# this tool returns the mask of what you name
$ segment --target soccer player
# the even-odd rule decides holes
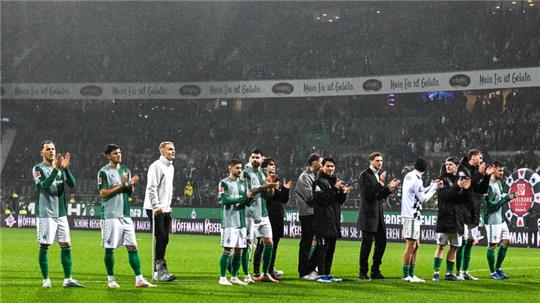
[[[281,182],[279,187],[279,189],[274,190],[274,195],[267,200],[267,209],[272,229],[273,243],[273,248],[271,261],[269,267],[270,273],[274,279],[279,279],[284,275],[283,271],[275,269],[275,261],[280,240],[283,236],[284,222],[284,211],[283,206],[289,199],[289,191],[292,185],[292,180],[287,182]],[[254,273],[256,277],[260,274],[260,262],[264,246],[261,239],[261,241],[257,241],[257,245],[253,259]],[[279,178],[277,176],[276,162],[271,158],[265,158],[261,166],[266,173],[276,176],[276,182],[280,182]]]
[[[171,214],[172,210],[171,205],[173,190],[174,167],[172,162],[175,158],[175,146],[171,141],[166,141],[159,144],[160,157],[150,165],[147,175],[147,183],[144,204],[144,208],[148,217],[151,221],[155,228],[154,232],[155,242],[155,272],[152,274],[154,279],[161,282],[168,282],[177,279],[174,274],[169,273],[165,258],[166,250],[169,240],[169,235],[171,228],[172,219]]]
[[[443,185],[437,190],[438,202],[438,210],[436,227],[437,237],[437,246],[434,257],[434,274],[432,280],[436,282],[440,280],[440,269],[443,261],[442,256],[443,256],[444,248],[447,243],[450,245],[446,260],[446,269],[445,280],[452,281],[459,281],[457,277],[453,275],[453,271],[456,258],[456,252],[462,244],[463,224],[461,222],[460,210],[465,202],[470,201],[470,191],[466,190],[471,187],[471,180],[465,176],[458,176],[459,159],[455,157],[448,157],[442,168],[440,179]]]
[[[474,233],[480,222],[480,216],[484,195],[488,192],[490,176],[496,169],[493,165],[487,167],[483,160],[483,156],[480,150],[476,149],[471,149],[463,159],[459,168],[468,172],[471,178],[470,197],[470,202],[464,204],[466,209],[463,216],[464,226],[464,233],[463,237],[464,243],[457,252],[457,260],[456,264],[458,272],[458,278],[468,280],[474,281],[479,279],[468,272],[471,258],[472,249],[475,239]]]
[[[123,246],[127,248],[129,263],[135,274],[135,287],[141,287],[154,288],[156,286],[148,282],[142,275],[140,259],[138,253],[134,225],[130,216],[130,208],[128,201],[139,181],[139,176],[131,176],[131,172],[126,166],[122,164],[122,155],[120,147],[114,144],[108,144],[105,149],[105,155],[109,163],[99,170],[97,180],[101,203],[102,215],[102,245],[105,249],[105,254],[104,261],[107,271],[109,288],[120,288],[114,276],[114,249]]]
[[[441,180],[433,180],[430,186],[424,188],[422,178],[428,164],[423,158],[418,158],[414,165],[414,170],[406,174],[403,183],[402,192],[401,216],[403,227],[403,235],[406,240],[406,246],[403,255],[403,270],[402,281],[415,283],[426,281],[414,275],[417,254],[420,243],[420,229],[422,204],[428,201],[435,193]]]
[[[243,176],[248,184],[248,189],[252,192],[254,201],[246,208],[246,214],[248,238],[248,246],[251,246],[256,236],[262,237],[264,247],[262,255],[263,263],[263,274],[256,278],[257,280],[269,282],[278,282],[269,273],[269,267],[271,260],[273,247],[272,230],[266,205],[268,197],[272,197],[279,184],[275,182],[275,176],[270,175],[266,176],[261,168],[263,160],[263,153],[259,150],[253,150],[250,156],[249,164],[243,172]],[[243,253],[242,260],[244,273],[247,274],[243,282],[250,283],[254,282],[249,273],[249,249],[245,249]]]
[[[67,206],[65,198],[65,185],[69,186],[73,188],[76,182],[74,177],[69,168],[71,154],[67,153],[63,156],[56,153],[55,144],[49,140],[41,142],[40,152],[42,157],[42,162],[35,165],[32,170],[33,178],[36,185],[37,193],[36,208],[38,244],[40,244],[39,259],[39,264],[43,278],[42,285],[43,288],[51,288],[51,282],[48,270],[48,247],[55,242],[58,242],[61,248],[61,261],[64,273],[63,287],[85,287],[76,280],[72,278],[72,263],[70,237],[70,231],[67,216]]]
[[[504,172],[503,163],[496,161],[492,164],[497,168],[491,176],[489,184],[488,194],[485,198],[483,213],[483,221],[485,225],[488,244],[487,254],[487,258],[490,271],[490,278],[498,280],[510,278],[502,269],[502,264],[506,256],[507,250],[510,245],[510,236],[508,226],[503,218],[502,211],[502,206],[516,197],[516,194],[512,192],[503,197],[503,189],[501,181],[504,177]],[[499,244],[497,259],[495,262],[495,250]]]
[[[247,234],[245,214],[245,206],[251,202],[252,194],[248,189],[248,185],[244,180],[240,178],[242,171],[242,163],[238,160],[231,160],[228,165],[229,173],[228,177],[220,181],[218,189],[218,197],[222,212],[221,223],[221,245],[223,248],[223,252],[220,258],[220,274],[219,285],[248,285],[237,277],[240,267],[243,249],[247,247]],[[232,264],[232,278],[227,281],[226,274],[229,264]]]

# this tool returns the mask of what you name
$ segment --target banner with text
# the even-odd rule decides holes
[[[173,212],[172,227],[172,234],[186,234],[219,235],[221,230],[220,217],[220,209],[212,208],[175,208]],[[93,213],[93,208],[81,207],[71,209],[68,219],[71,229],[78,230],[100,230],[100,218]],[[513,246],[540,248],[540,232],[517,226],[509,222],[510,235]],[[359,240],[363,237],[361,231],[357,229],[356,224],[357,212],[353,210],[344,210],[342,214],[341,235],[344,240]],[[389,242],[404,242],[400,212],[395,211],[385,212],[386,234]],[[1,224],[2,228],[35,228],[37,222],[34,214],[3,214]],[[420,239],[422,243],[436,243],[436,238],[435,228],[437,220],[436,211],[425,211],[421,218],[421,230]],[[300,238],[301,230],[297,210],[287,210],[285,215],[284,230],[284,237],[293,238]],[[135,208],[130,211],[137,232],[151,232],[151,224],[141,208]],[[485,245],[485,228],[481,227],[476,231],[476,239],[480,245]]]
[[[526,87],[540,87],[540,67],[452,72],[349,78],[282,80],[248,81],[213,82],[173,83],[1,83],[0,96],[5,99],[98,99],[102,100],[127,99],[208,99],[265,98],[310,97],[364,95],[442,91],[447,91],[496,89]]]

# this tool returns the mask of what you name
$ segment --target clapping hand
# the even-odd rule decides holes
[[[62,166],[63,158],[61,154],[56,154],[55,158],[53,158],[52,164],[53,168],[58,169],[60,169]]]
[[[61,167],[64,169],[67,169],[70,163],[70,153],[68,152],[66,152],[62,159],[61,163]]]
[[[389,183],[389,188],[392,190],[396,189],[397,187],[400,183],[400,181],[396,178],[392,179]]]

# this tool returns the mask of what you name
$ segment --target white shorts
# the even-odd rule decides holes
[[[479,226],[469,226],[466,224],[464,224],[464,229],[463,240],[473,239],[474,241],[478,241],[483,238],[482,237],[481,233],[478,227]]]
[[[66,243],[70,243],[70,230],[68,221],[66,216],[55,218],[37,218],[37,242],[41,244],[52,244],[55,242]]]
[[[131,218],[117,218],[115,219],[109,219],[101,220],[102,240],[102,246],[105,248],[112,248],[112,249],[127,245],[132,246],[136,246],[137,244],[135,233],[134,225]]]
[[[262,217],[258,223],[254,218],[246,218],[247,231],[248,235],[248,240],[251,240],[253,244],[255,239],[261,237],[266,237],[271,238],[273,237],[272,230],[270,222],[269,217]]]
[[[454,247],[461,247],[462,245],[462,238],[457,232],[455,233],[437,233],[437,244],[440,245],[444,246],[444,245],[448,244]]]
[[[245,227],[241,228],[228,227],[221,229],[221,246],[228,248],[245,248],[247,245],[247,230]]]
[[[503,240],[511,240],[508,227],[506,223],[507,222],[504,222],[500,224],[489,224],[485,225],[486,231],[487,242],[490,243],[497,243],[497,244]]]
[[[418,220],[407,218],[402,218],[402,222],[403,228],[402,233],[403,231],[403,237],[406,239],[418,240],[420,236],[420,220]]]

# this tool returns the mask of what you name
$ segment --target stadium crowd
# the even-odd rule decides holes
[[[125,162],[144,179],[149,165],[158,153],[156,147],[162,139],[170,138],[177,146],[174,203],[178,205],[216,206],[216,181],[223,174],[222,169],[231,158],[246,159],[253,148],[259,148],[277,161],[278,173],[282,178],[294,181],[303,169],[306,155],[314,151],[334,157],[337,162],[337,175],[353,186],[346,207],[354,207],[360,193],[355,188],[359,169],[366,163],[369,151],[380,150],[386,154],[385,167],[391,176],[402,177],[417,156],[421,155],[430,161],[427,179],[439,174],[439,166],[446,155],[462,156],[463,152],[473,146],[486,150],[486,159],[490,161],[490,152],[497,153],[511,170],[517,167],[528,167],[538,170],[538,156],[532,152],[540,149],[540,111],[536,105],[537,89],[521,89],[506,93],[469,96],[459,93],[446,99],[419,94],[398,95],[395,106],[388,106],[384,96],[346,97],[327,99],[170,101],[149,102],[137,101],[3,101],[3,117],[9,118],[9,122],[3,122],[4,128],[17,130],[16,137],[2,172],[2,194],[5,202],[15,191],[21,200],[33,200],[34,191],[30,179],[30,165],[40,160],[36,147],[44,138],[52,138],[57,144],[60,153],[68,151],[73,155],[72,166],[80,184],[76,192],[78,196],[86,196],[95,199],[95,179],[97,171],[104,163],[103,146],[113,142],[122,146]],[[188,181],[192,183],[193,196],[186,196],[183,191]],[[142,203],[143,192],[135,193],[135,203]],[[27,120],[27,113],[31,111],[38,119]]]
[[[251,80],[346,77],[539,66],[540,34],[536,29],[540,16],[537,7],[521,7],[495,2],[427,2],[420,5],[409,5],[405,3],[386,3],[340,2],[329,5],[317,2],[309,3],[186,3],[182,5],[166,2],[158,4],[139,2],[129,3],[111,2],[97,6],[83,2],[67,4],[60,9],[57,5],[27,2],[23,6],[29,16],[48,14],[38,22],[26,22],[24,31],[21,35],[10,18],[18,18],[18,5],[6,4],[4,39],[14,42],[9,48],[3,48],[1,81],[6,82],[163,82]],[[111,27],[119,30],[111,32]]]

